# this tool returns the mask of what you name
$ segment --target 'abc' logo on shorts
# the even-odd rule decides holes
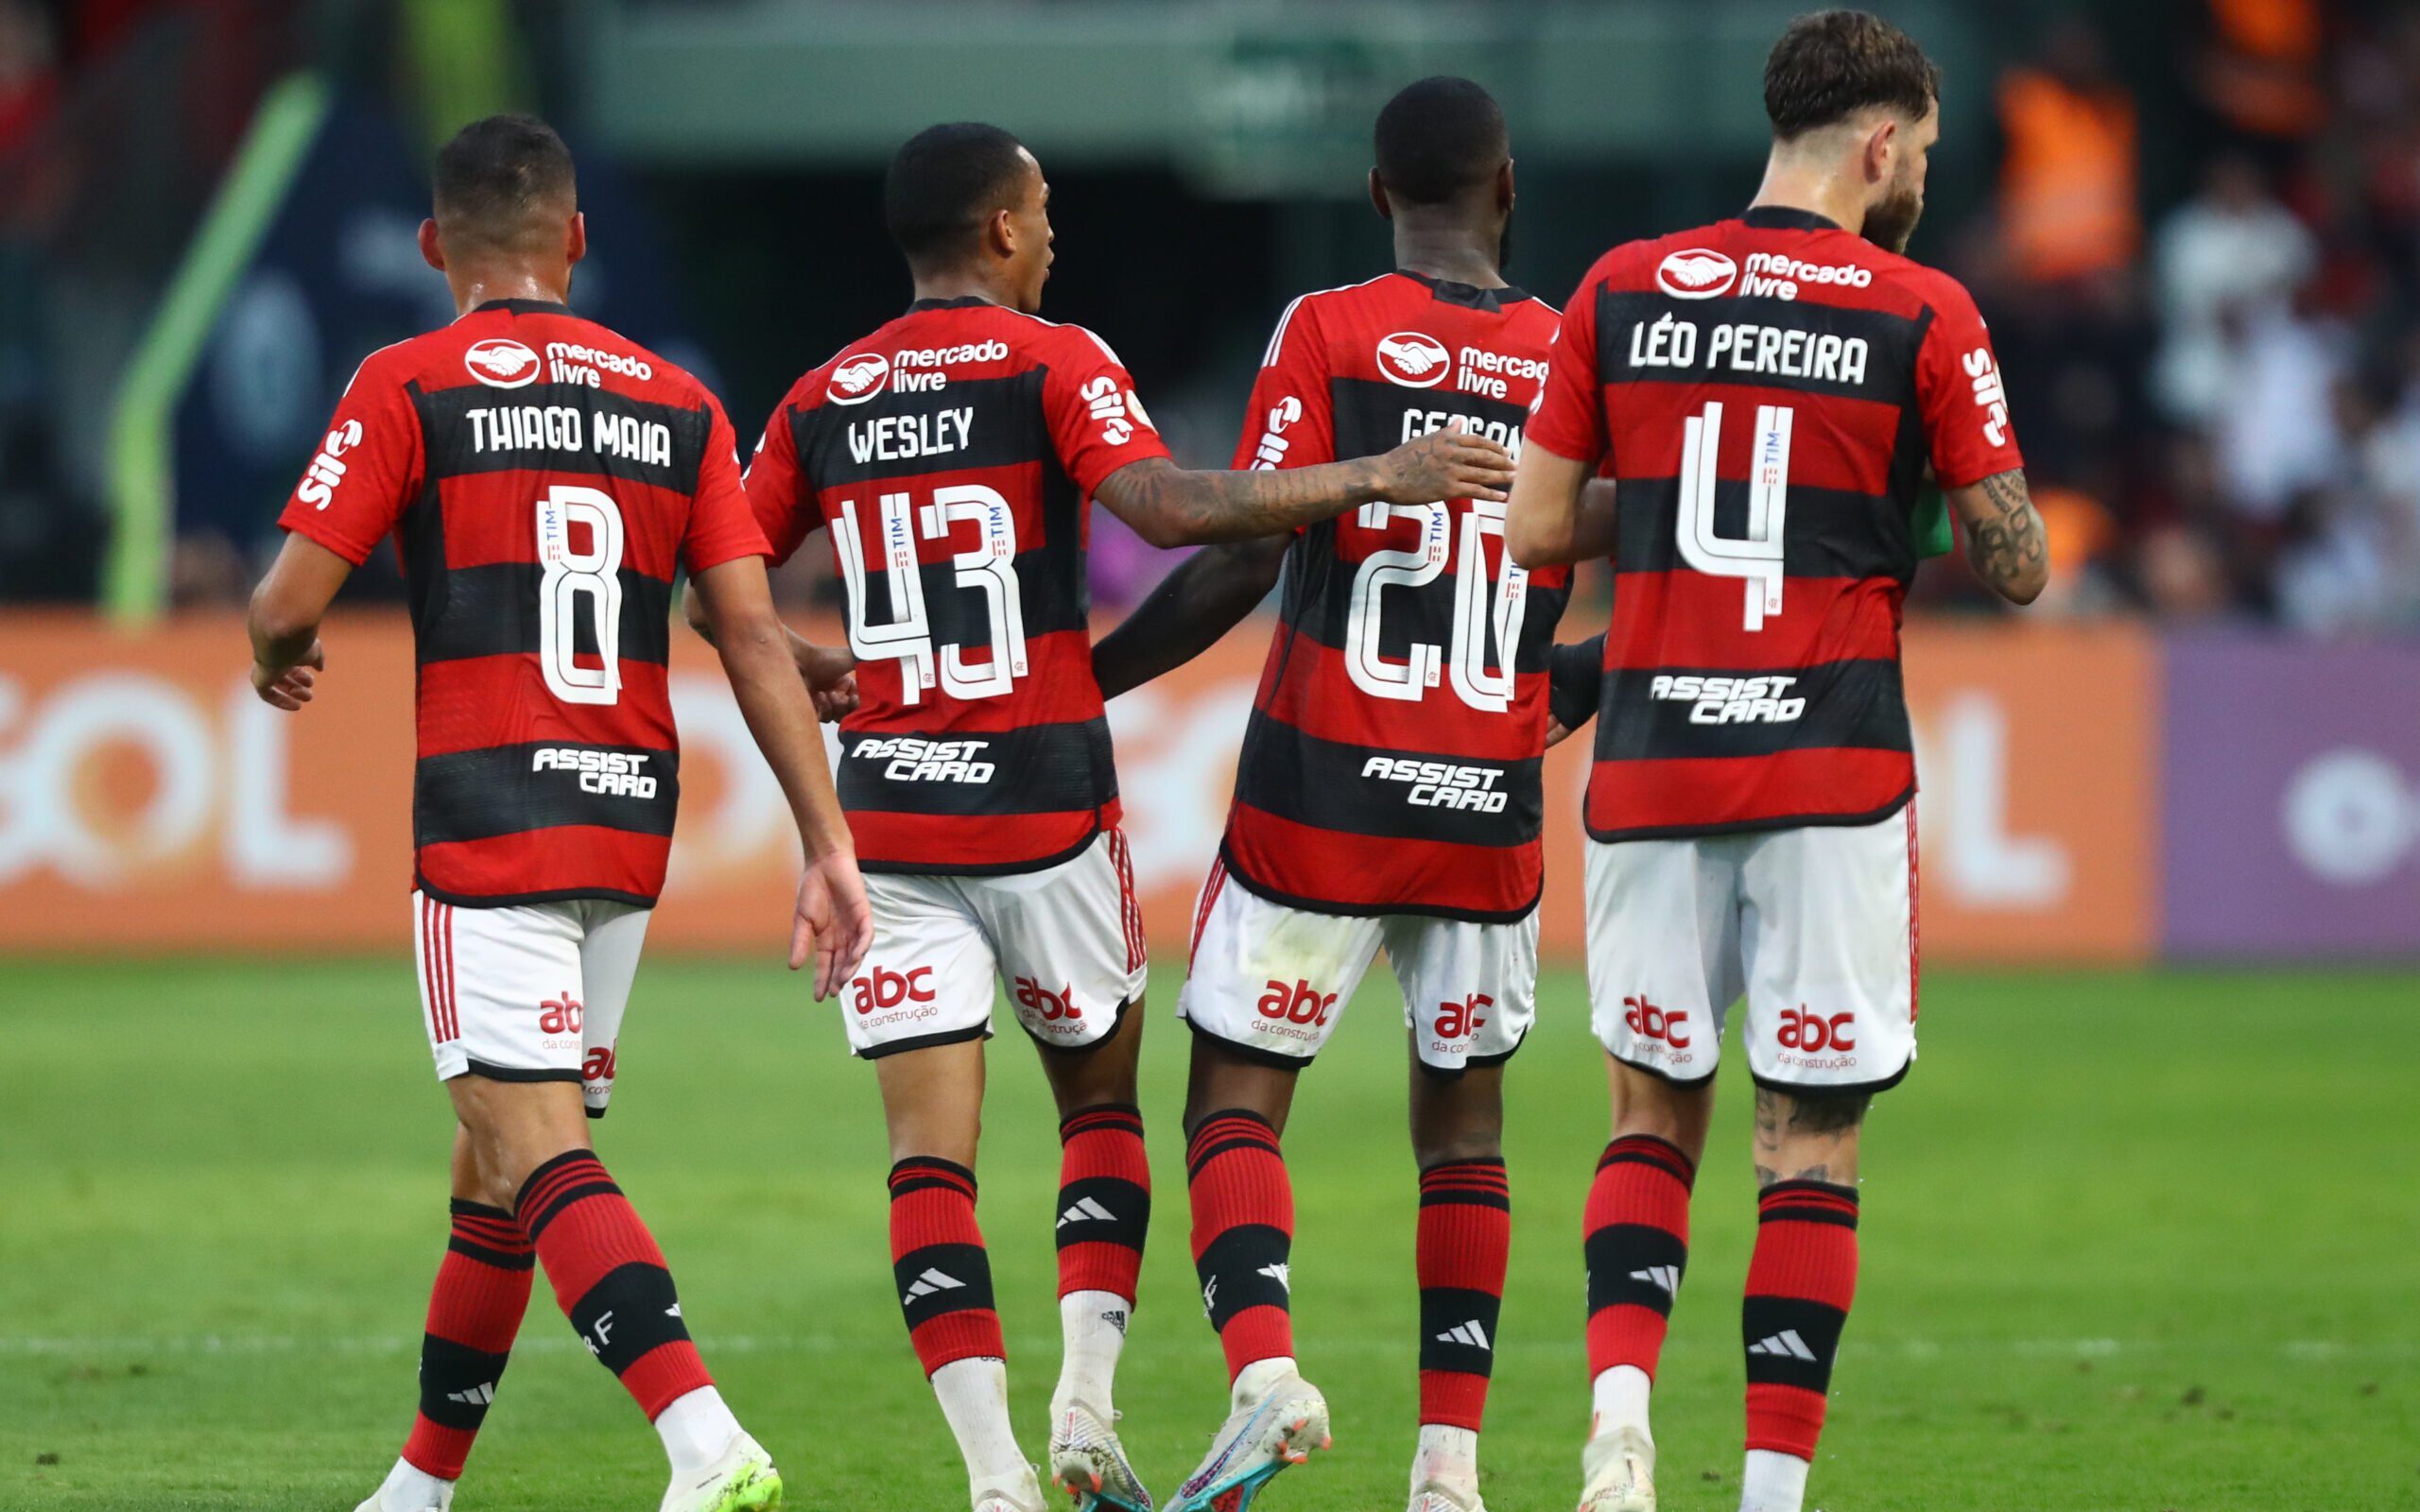
[[[584,1012],[580,1003],[565,992],[558,999],[546,1000],[540,1005],[539,1029],[543,1035],[579,1035],[582,1030]]]
[[[1071,986],[1064,985],[1057,993],[1046,988],[1035,978],[1020,976],[1015,979],[1016,1002],[1020,1007],[1038,1012],[1045,1022],[1081,1020],[1081,1008],[1073,1003]]]
[[[1803,1004],[1799,1008],[1783,1010],[1777,1035],[1779,1043],[1786,1048],[1814,1053],[1830,1050],[1846,1051],[1855,1050],[1857,1041],[1849,1036],[1854,1028],[1854,1012],[1843,1012],[1828,1016],[1807,1011]]]
[[[1305,979],[1289,984],[1272,979],[1266,982],[1266,991],[1256,1009],[1263,1018],[1304,1025],[1325,1025],[1337,1001],[1336,993],[1322,994]]]
[[[1675,1050],[1686,1049],[1692,1042],[1692,1038],[1682,1031],[1689,1016],[1688,1011],[1668,1011],[1651,1003],[1644,993],[1622,999],[1627,1011],[1623,1022],[1634,1032],[1650,1040],[1661,1042]]]
[[[852,980],[856,993],[852,1006],[862,1016],[877,1010],[896,1007],[907,1002],[930,1003],[936,996],[930,986],[932,968],[917,967],[904,973],[876,966],[872,971]]]
[[[1484,993],[1473,993],[1464,1001],[1457,1002],[1449,1000],[1442,1004],[1434,1026],[1434,1033],[1439,1040],[1457,1040],[1474,1034],[1489,1021],[1479,1013],[1481,1008],[1493,1008],[1494,998]]]

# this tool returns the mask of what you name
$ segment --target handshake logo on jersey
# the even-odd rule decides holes
[[[642,772],[649,755],[563,747],[544,747],[532,752],[531,772],[557,771],[575,773],[581,791],[599,796],[653,799],[659,791],[659,779]]]

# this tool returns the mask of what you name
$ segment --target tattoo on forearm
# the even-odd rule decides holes
[[[2047,547],[2038,512],[2032,505],[2024,472],[2013,470],[1985,478],[1979,486],[1993,513],[1987,518],[1970,524],[1967,557],[1976,573],[1996,588],[2018,581],[2037,571],[2044,562]]]
[[[1125,467],[1105,482],[1101,492],[1118,513],[1179,522],[1184,540],[1203,542],[1243,540],[1278,534],[1336,512],[1341,501],[1359,491],[1366,469],[1358,461],[1331,463],[1295,469],[1189,472],[1163,463]]]

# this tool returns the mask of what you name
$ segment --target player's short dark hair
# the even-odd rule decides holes
[[[548,233],[550,222],[578,203],[572,156],[560,135],[544,121],[527,114],[500,114],[475,121],[461,129],[438,153],[433,179],[435,214],[450,240],[478,243],[498,249],[516,249],[527,237]]]
[[[1830,9],[1801,16],[1791,23],[1770,53],[1764,74],[1764,99],[1776,141],[1788,142],[1812,130],[1838,124],[1869,108],[1885,107],[1910,119],[1921,119],[1939,98],[1940,69],[1907,33],[1867,11]]]
[[[899,148],[889,166],[884,186],[885,220],[890,236],[912,266],[942,263],[971,250],[981,224],[995,211],[1013,204],[1026,167],[1020,141],[1005,129],[982,123],[962,122],[932,126],[913,136]]]
[[[1437,75],[1404,87],[1380,110],[1374,129],[1374,159],[1379,179],[1391,195],[1412,204],[1443,204],[1489,180],[1510,157],[1509,135],[1501,107],[1486,90],[1471,79]]]

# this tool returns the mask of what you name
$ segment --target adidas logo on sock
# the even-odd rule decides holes
[[[447,1393],[446,1400],[468,1404],[485,1406],[493,1403],[495,1393],[495,1383],[491,1382],[469,1388],[463,1391]]]
[[[934,1268],[927,1268],[902,1297],[903,1304],[950,1289],[961,1289],[965,1283]]]
[[[1280,1262],[1259,1267],[1256,1273],[1272,1279],[1290,1296],[1290,1263],[1287,1262]]]
[[[1095,1198],[1087,1196],[1068,1208],[1059,1218],[1057,1228],[1063,1228],[1072,1223],[1090,1221],[1115,1221],[1115,1215]]]
[[[665,1310],[666,1315],[676,1318],[683,1318],[681,1303],[676,1302]]]
[[[1748,1354],[1792,1358],[1812,1363],[1818,1358],[1807,1347],[1795,1330],[1786,1330],[1748,1347]]]
[[[1434,1336],[1437,1341],[1456,1343],[1492,1352],[1492,1343],[1488,1338],[1480,1320],[1473,1319]]]
[[[1659,1265],[1636,1270],[1630,1273],[1630,1279],[1648,1282],[1660,1288],[1669,1296],[1676,1296],[1681,1274],[1679,1266]]]

